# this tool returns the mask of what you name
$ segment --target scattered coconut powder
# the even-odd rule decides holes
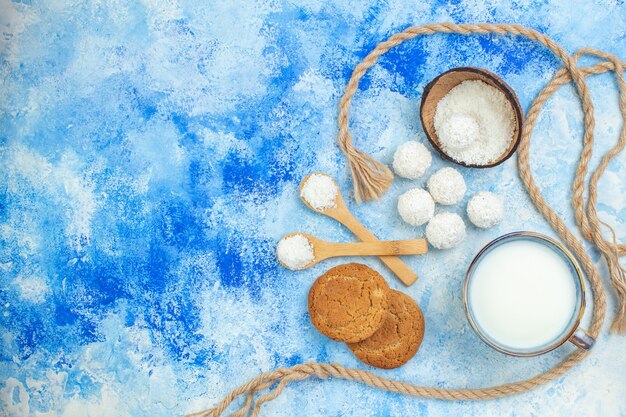
[[[310,263],[314,260],[314,253],[313,246],[307,237],[301,234],[295,234],[281,239],[278,243],[277,248],[277,256],[282,263],[290,269],[295,270],[300,270]]]
[[[453,88],[438,102],[435,113],[434,124],[440,144],[446,154],[457,161],[469,164],[482,165],[491,163],[498,159],[508,148],[513,138],[515,118],[514,110],[502,91],[479,80],[465,81]],[[475,135],[477,125],[479,134]]]
[[[300,194],[303,199],[315,209],[319,211],[323,211],[327,209],[336,207],[336,199],[338,192],[336,185],[333,180],[329,176],[322,174],[312,174],[307,180],[303,186]]]

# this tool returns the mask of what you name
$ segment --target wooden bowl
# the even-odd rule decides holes
[[[424,131],[429,141],[443,158],[465,167],[482,168],[497,166],[512,156],[519,144],[522,132],[523,112],[517,97],[512,88],[496,75],[484,69],[472,67],[458,67],[445,72],[434,79],[425,87],[421,101],[420,116]],[[453,88],[466,80],[480,80],[502,91],[514,110],[515,119],[513,138],[508,148],[497,160],[485,165],[469,164],[456,160],[446,154],[440,145],[434,125],[434,118],[437,105],[440,99],[446,95]]]

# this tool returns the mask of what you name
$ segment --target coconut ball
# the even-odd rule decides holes
[[[490,192],[483,191],[476,194],[469,201],[467,207],[467,213],[471,222],[478,227],[483,228],[490,228],[500,223],[503,218],[504,212],[504,207],[501,198]]]
[[[443,212],[436,215],[431,219],[426,228],[426,238],[432,246],[438,249],[448,249],[456,246],[464,239],[466,234],[465,229],[465,225],[461,217],[455,213]]]
[[[428,150],[422,143],[415,141],[408,141],[398,146],[394,154],[392,167],[395,173],[403,178],[416,179],[422,176],[430,166],[432,159],[431,153]]]
[[[405,222],[414,226],[421,226],[430,220],[434,214],[435,204],[430,194],[425,190],[421,188],[414,188],[400,195],[398,202],[398,211],[400,215]]]
[[[445,205],[450,205],[455,204],[462,200],[466,191],[466,185],[463,176],[454,168],[447,167],[439,170],[430,177],[428,181],[428,189],[435,202]]]
[[[467,148],[471,145],[479,140],[480,136],[480,127],[475,117],[462,113],[455,113],[443,121],[439,130],[437,130],[438,139],[445,150],[462,150]]]

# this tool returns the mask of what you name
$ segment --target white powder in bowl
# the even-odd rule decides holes
[[[327,209],[336,207],[336,198],[338,194],[338,189],[332,178],[324,174],[311,174],[303,186],[300,194],[303,199],[316,210],[323,211]]]
[[[480,127],[476,119],[472,116],[461,113],[455,113],[448,119],[444,120],[439,133],[440,143],[446,152],[455,151],[460,151],[467,148],[478,141],[480,137]]]
[[[496,195],[490,192],[483,191],[476,194],[469,201],[467,207],[467,212],[469,220],[478,227],[483,228],[489,228],[498,224],[502,221],[504,214],[504,209],[502,200]]]
[[[416,226],[421,226],[430,220],[434,214],[435,204],[431,196],[426,190],[419,188],[414,188],[402,194],[398,200],[398,211],[403,220],[407,223]]]
[[[466,185],[463,177],[455,168],[447,167],[439,170],[430,177],[428,181],[428,188],[433,199],[438,203],[445,205],[450,205],[455,204],[462,200],[466,191]]]
[[[448,249],[456,246],[464,239],[466,234],[465,229],[465,225],[461,217],[454,213],[444,212],[436,215],[431,219],[426,228],[426,237],[431,245],[438,249]]]
[[[313,246],[307,237],[301,234],[295,234],[281,239],[278,243],[277,248],[277,256],[282,263],[290,269],[295,270],[300,270],[309,264],[314,261],[314,251]]]
[[[476,80],[469,80],[461,83],[450,90],[437,104],[434,119],[434,125],[441,147],[446,154],[456,161],[474,165],[486,165],[495,161],[504,154],[509,147],[513,139],[515,119],[514,109],[502,91],[482,81]],[[473,118],[478,125],[479,135],[468,147],[458,148],[459,139],[458,132],[471,124],[465,117]],[[460,126],[452,128],[448,125],[455,117]],[[466,115],[459,120],[459,114]]]
[[[416,179],[422,176],[430,166],[432,159],[431,153],[428,150],[423,144],[416,141],[408,141],[398,146],[394,154],[392,167],[395,173],[403,178]]]

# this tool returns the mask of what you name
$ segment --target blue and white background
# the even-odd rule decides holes
[[[382,239],[422,237],[423,229],[403,225],[394,207],[399,194],[426,181],[396,180],[380,202],[355,205],[345,159],[336,146],[338,101],[354,66],[380,41],[410,25],[442,21],[471,22],[518,22],[545,32],[571,52],[590,45],[626,57],[626,8],[623,0],[441,2],[433,1],[155,1],[0,1],[0,414],[8,416],[174,416],[213,405],[233,388],[264,371],[308,361],[330,361],[365,369],[344,345],[325,339],[309,324],[305,299],[312,281],[327,268],[347,260],[339,258],[296,273],[283,269],[274,258],[275,243],[285,232],[304,231],[326,240],[349,241],[355,239],[340,225],[305,208],[297,196],[298,183],[306,174],[321,170],[335,177],[355,214]],[[480,230],[468,225],[468,236],[459,248],[405,259],[422,277],[415,285],[405,289],[377,259],[358,259],[383,273],[391,285],[414,297],[425,313],[427,328],[421,351],[405,367],[378,374],[439,387],[478,387],[514,381],[547,370],[572,350],[568,345],[538,359],[514,359],[485,347],[466,323],[461,300],[463,270],[480,247],[502,233],[525,228],[554,235],[532,206],[518,178],[514,159],[490,170],[464,170],[469,195],[485,189],[505,195],[507,218],[496,230]],[[497,72],[516,90],[525,109],[560,63],[537,43],[509,37],[437,35],[410,41],[386,54],[364,79],[351,109],[355,144],[388,164],[397,145],[411,138],[426,141],[417,116],[422,87],[439,73],[458,65],[476,65]],[[346,382],[310,380],[293,385],[263,410],[266,415],[347,416],[626,416],[626,337],[604,334],[588,359],[565,376],[530,393],[489,402],[445,402],[404,397]],[[544,109],[530,149],[534,172],[549,201],[571,226],[570,183],[581,146],[581,111],[572,87],[562,88]],[[589,80],[597,112],[595,167],[600,153],[615,143],[622,125],[613,77],[604,74]],[[626,239],[626,160],[623,154],[610,167],[601,185],[600,216],[615,227],[619,238]],[[432,171],[447,164],[435,156]],[[462,214],[465,202],[450,209]]]

